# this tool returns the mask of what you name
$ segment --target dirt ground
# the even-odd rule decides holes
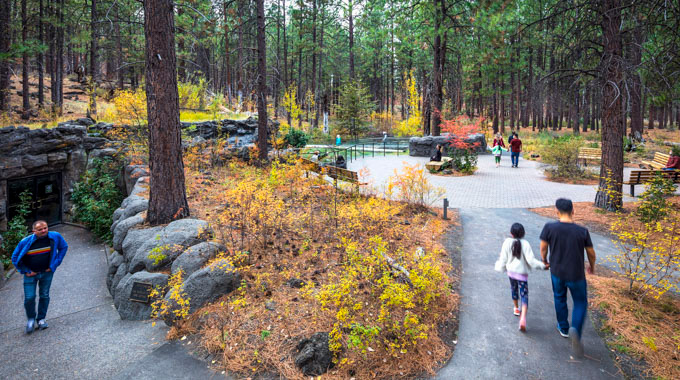
[[[50,91],[50,80],[49,76],[45,76],[44,80],[45,104],[45,108],[41,110],[38,104],[38,76],[29,76],[29,82],[30,94],[29,99],[32,111],[29,120],[25,120],[21,119],[23,99],[21,95],[22,88],[21,75],[17,73],[10,76],[10,105],[11,111],[7,114],[0,114],[0,126],[13,125],[23,125],[32,124],[49,123],[54,121],[49,113],[49,109],[51,104]],[[64,79],[64,107],[63,114],[58,121],[75,119],[86,116],[88,97],[85,84],[78,83],[75,75],[73,76],[66,76]]]

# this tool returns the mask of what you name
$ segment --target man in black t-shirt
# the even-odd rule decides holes
[[[594,272],[596,256],[588,229],[573,223],[573,205],[571,200],[560,198],[555,202],[560,221],[547,223],[544,227],[540,236],[541,242],[540,249],[543,262],[550,268],[558,330],[561,335],[571,339],[572,347],[575,358],[583,357],[583,346],[581,342],[582,327],[587,313],[587,285],[585,275],[584,250],[587,254],[589,263],[587,271],[590,275]],[[567,290],[569,290],[573,301],[572,324],[570,329],[568,319]],[[548,249],[550,254],[548,264]]]

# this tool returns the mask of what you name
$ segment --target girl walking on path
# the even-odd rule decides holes
[[[500,167],[500,162],[501,156],[503,151],[507,151],[506,147],[505,149],[505,144],[501,133],[497,133],[493,141],[491,151],[494,155],[495,159],[496,167]]]
[[[520,317],[519,326],[519,330],[523,332],[526,331],[526,317],[528,306],[528,274],[531,269],[547,269],[548,266],[535,258],[529,242],[524,239],[525,231],[523,225],[519,223],[514,223],[511,227],[511,231],[512,238],[507,238],[504,242],[501,249],[500,256],[495,265],[495,270],[501,272],[507,272],[511,287],[511,294],[514,306],[513,314]],[[518,302],[521,298],[521,314]]]
[[[500,165],[500,163],[502,151],[506,151],[507,153],[507,149],[506,149],[500,145],[495,145],[491,148],[490,149],[494,157],[497,169]]]

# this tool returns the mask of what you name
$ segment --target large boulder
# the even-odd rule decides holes
[[[186,279],[178,290],[172,289],[166,294],[165,299],[169,307],[169,312],[164,318],[166,324],[170,326],[175,322],[175,311],[181,308],[173,298],[174,292],[179,291],[183,298],[189,299],[189,313],[193,313],[198,309],[208,303],[215,301],[220,297],[233,291],[239,287],[241,280],[241,274],[225,259],[216,261],[208,266],[193,273]]]
[[[145,243],[160,240],[160,233],[163,229],[160,225],[155,227],[140,229],[129,229],[122,244],[122,253],[128,262],[134,258],[138,251]]]
[[[210,261],[216,257],[218,253],[226,251],[226,247],[220,244],[212,242],[203,242],[190,247],[181,254],[172,264],[171,273],[174,274],[180,270],[183,271],[185,278],[200,269]]]
[[[127,235],[129,230],[133,227],[144,223],[144,219],[142,216],[142,212],[136,215],[125,219],[121,221],[116,223],[113,231],[112,244],[113,249],[119,251],[123,249],[123,243]]]
[[[128,266],[127,262],[122,262],[117,268],[116,272],[114,274],[111,278],[110,286],[107,281],[107,285],[109,286],[109,291],[111,295],[115,297],[115,293],[116,293],[118,289],[118,285],[122,283],[120,282],[127,276],[132,276],[127,272]]]
[[[150,319],[152,310],[151,302],[147,303],[136,302],[129,299],[134,282],[139,282],[148,283],[154,287],[166,287],[168,280],[168,275],[161,273],[138,272],[126,277],[118,286],[114,298],[114,304],[122,320],[141,320]]]
[[[325,332],[314,333],[309,339],[304,339],[299,342],[297,346],[298,353],[295,359],[295,364],[302,371],[305,376],[320,376],[333,366],[332,360],[333,355],[329,348],[329,334]]]
[[[134,255],[130,260],[129,272],[133,273],[145,269],[148,271],[156,271],[170,264],[183,252],[190,246],[195,245],[212,237],[212,231],[206,221],[195,219],[182,219],[171,222],[154,236],[154,238],[143,242]],[[126,251],[126,258],[128,254]]]
[[[109,264],[107,276],[107,288],[111,291],[113,279],[118,269],[124,262],[124,258],[121,254],[115,251],[109,256]]]

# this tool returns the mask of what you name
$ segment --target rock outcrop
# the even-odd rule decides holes
[[[71,194],[73,186],[92,163],[94,158],[113,157],[117,150],[104,146],[111,141],[88,132],[88,127],[95,123],[89,117],[68,122],[61,123],[55,128],[31,129],[22,126],[16,127],[12,126],[0,128],[0,231],[6,230],[8,221],[8,188],[7,181],[15,178],[61,172],[61,182],[62,216],[64,220],[71,220]]]
[[[222,245],[209,241],[213,236],[213,232],[208,222],[197,219],[182,219],[174,221],[165,226],[144,227],[144,216],[149,207],[148,200],[148,168],[136,165],[124,169],[125,183],[134,183],[119,209],[114,212],[111,230],[113,234],[112,244],[115,251],[110,255],[107,279],[107,286],[114,299],[114,303],[122,319],[148,319],[151,314],[151,302],[143,303],[129,300],[133,282],[143,282],[162,287],[161,295],[168,304],[170,312],[164,319],[169,324],[174,323],[175,315],[173,311],[180,307],[167,289],[168,275],[160,272],[170,270],[173,275],[181,269],[183,273],[183,282],[180,289],[189,295],[191,312],[223,295],[232,291],[240,285],[241,276],[226,260],[219,260],[208,266],[209,262],[217,257],[218,253],[227,250]],[[142,174],[136,178],[131,178],[136,173]]]
[[[448,149],[452,149],[450,142],[451,137],[447,134],[442,136],[412,137],[409,141],[409,156],[425,157],[429,157],[433,155],[438,144]],[[484,135],[479,133],[470,135],[463,141],[472,145],[477,153],[482,153],[486,152],[487,146]]]

